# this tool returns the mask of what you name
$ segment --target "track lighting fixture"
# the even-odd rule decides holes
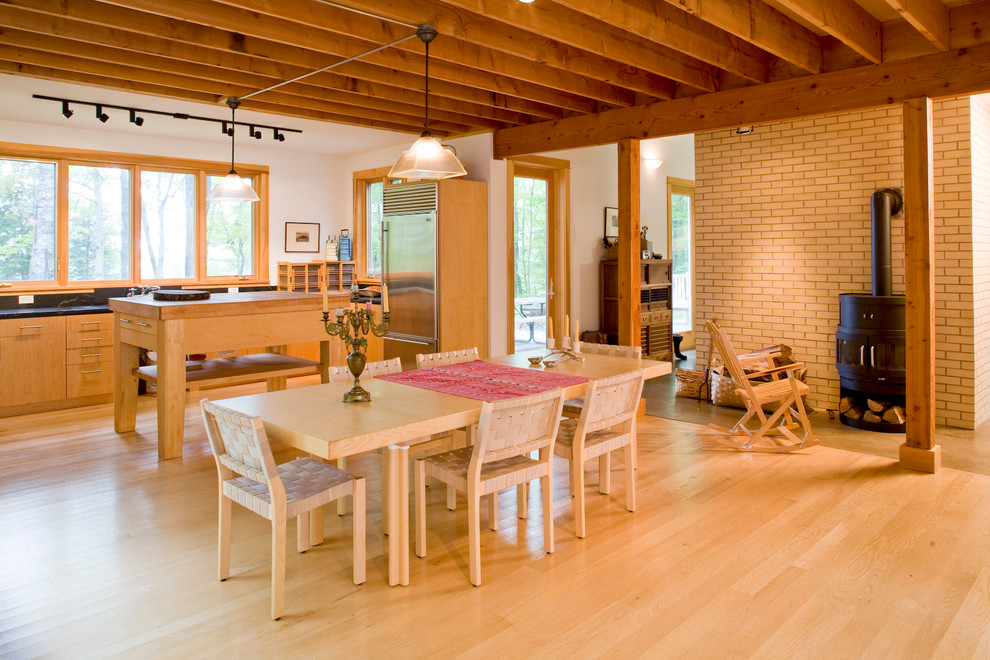
[[[254,125],[249,125],[249,134],[251,138],[257,139],[261,139],[262,136],[260,130],[257,130]]]
[[[96,118],[105,123],[109,120],[109,116],[104,111],[105,107],[128,112],[130,122],[137,126],[143,126],[145,117],[137,115],[158,115],[183,120],[193,120],[220,123],[223,135],[232,136],[232,125],[230,120],[191,115],[186,113],[176,113],[85,101],[34,94],[33,98],[61,103],[63,116],[67,119],[74,115],[74,111],[70,109],[69,104],[94,107],[96,111]],[[285,128],[261,124],[244,124],[250,127],[253,137],[260,139],[262,129],[275,131],[277,141],[285,141],[285,133],[303,133],[298,129]]]
[[[276,128],[273,132],[273,139],[280,142],[284,142],[285,141],[285,137],[284,135],[280,133],[280,129]]]

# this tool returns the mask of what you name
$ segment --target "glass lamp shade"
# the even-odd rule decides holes
[[[252,187],[243,179],[232,171],[214,187],[206,199],[210,201],[253,202],[261,201],[259,197]]]
[[[453,152],[443,147],[437,139],[429,135],[423,135],[414,144],[401,155],[388,174],[389,177],[403,178],[442,179],[467,175],[466,171]]]

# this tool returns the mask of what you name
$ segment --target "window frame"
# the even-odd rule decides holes
[[[677,330],[673,332],[693,332],[695,328],[696,292],[696,263],[695,200],[695,181],[673,177],[667,177],[667,243],[671,261],[671,277],[673,281],[673,225],[672,196],[676,194],[688,197],[690,201],[690,253],[691,257],[689,266],[690,276],[690,289],[689,293],[691,304],[688,322],[690,326],[688,330]],[[673,309],[673,295],[670,303]],[[673,329],[673,317],[670,325]]]
[[[388,166],[352,172],[353,194],[353,213],[351,234],[353,238],[353,246],[352,259],[356,264],[356,270],[360,275],[360,279],[377,281],[381,279],[380,275],[369,275],[367,267],[367,244],[368,240],[367,221],[367,189],[369,184],[381,182],[387,188],[394,179],[388,179],[387,175],[392,167]]]
[[[269,284],[268,211],[269,167],[238,163],[235,167],[241,176],[253,179],[255,189],[261,199],[254,209],[254,274],[249,276],[206,276],[207,176],[226,176],[230,168],[229,162],[197,160],[193,159],[0,142],[0,158],[56,163],[56,272],[54,281],[12,282],[0,292],[65,292],[88,291],[98,287],[147,285],[184,286],[260,285]],[[130,170],[130,278],[119,280],[68,280],[69,244],[68,171],[70,166],[115,167]],[[146,169],[152,171],[169,171],[196,175],[196,275],[192,278],[155,279],[143,278],[141,274],[141,172]]]

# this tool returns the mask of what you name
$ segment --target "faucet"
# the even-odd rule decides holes
[[[137,289],[133,287],[132,287],[127,290],[126,297],[133,297],[138,294],[137,293]]]

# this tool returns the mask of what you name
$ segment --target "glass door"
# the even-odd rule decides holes
[[[548,297],[552,294],[552,282],[548,276],[548,179],[526,176],[514,176],[513,237],[514,271],[514,335],[515,351],[543,350],[546,344],[547,323],[549,303]]]
[[[693,330],[693,229],[694,183],[690,181],[668,178],[669,251],[672,261],[672,283],[673,333],[684,333]]]

